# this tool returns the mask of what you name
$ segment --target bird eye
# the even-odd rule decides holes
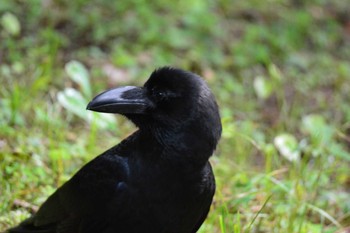
[[[165,95],[165,93],[163,92],[157,92],[154,94],[158,97],[164,97]]]
[[[152,96],[153,96],[157,99],[161,100],[166,98],[167,96],[166,92],[160,90],[155,88],[153,88],[151,94],[152,92]]]

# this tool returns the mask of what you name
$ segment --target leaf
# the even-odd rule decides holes
[[[341,228],[342,227],[340,223],[332,216],[329,213],[322,209],[314,205],[306,203],[307,207],[316,212],[319,213],[319,214],[327,219],[339,228]]]
[[[116,123],[114,115],[113,115],[106,113],[98,113],[89,111],[88,113],[87,111],[88,118],[90,123],[98,125],[97,126],[97,127],[105,129],[112,129],[116,128]]]
[[[7,12],[1,17],[1,23],[5,31],[9,34],[15,36],[19,35],[21,28],[21,27],[20,23],[18,19],[14,14]]]
[[[334,135],[335,131],[335,130],[332,126],[327,124],[323,116],[315,114],[309,114],[311,115],[304,116],[302,120],[302,125],[305,132],[309,133],[312,139],[314,144],[319,145],[326,145],[332,142],[332,139]]]
[[[84,96],[91,100],[92,96],[91,87],[90,85],[89,74],[87,70],[82,63],[73,60],[73,61],[68,62],[65,66],[65,69],[70,78],[79,85],[82,89]]]
[[[76,90],[72,88],[66,88],[63,92],[59,92],[57,97],[60,104],[69,111],[82,118],[87,119],[87,116],[85,110],[84,112],[81,110],[85,109],[85,106],[87,102],[81,94],[81,93]]]
[[[272,93],[273,91],[273,87],[272,83],[267,80],[263,77],[261,76],[257,76],[254,80],[254,88],[256,93],[259,98],[264,99],[268,98]]]
[[[298,143],[296,139],[293,135],[289,134],[281,134],[274,138],[274,144],[277,149],[283,157],[284,157],[290,161],[299,161],[300,159],[300,152],[298,147]]]
[[[268,72],[270,76],[273,80],[280,81],[282,80],[283,76],[281,72],[275,64],[272,64],[268,66]]]
[[[305,130],[309,133],[311,134],[319,131],[320,128],[324,128],[326,125],[325,120],[321,115],[313,114],[309,114],[311,115],[304,116],[302,120],[303,125]]]
[[[342,144],[336,143],[335,142],[330,144],[329,144],[327,148],[330,153],[334,156],[345,160],[348,161],[350,161],[350,153],[346,151]]]
[[[89,111],[86,111],[86,106],[88,101],[82,96],[80,92],[72,88],[67,88],[63,91],[59,92],[57,97],[59,102],[64,108],[88,122],[95,124],[100,128],[115,128],[116,125],[114,116],[109,114],[101,113],[97,113]]]

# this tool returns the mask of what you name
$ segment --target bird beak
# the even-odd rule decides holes
[[[126,87],[121,87],[109,90],[102,93],[93,98],[87,106],[87,110],[99,112],[111,113],[128,114],[141,114],[145,112],[147,108],[151,106],[151,102],[145,95],[143,89],[139,87],[129,86],[124,86]]]

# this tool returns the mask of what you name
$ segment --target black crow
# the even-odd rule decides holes
[[[138,127],[137,131],[117,145],[104,152],[81,168],[77,173],[46,200],[35,215],[23,222],[18,226],[8,231],[12,233],[173,233],[195,233],[199,228],[207,216],[215,190],[215,181],[211,166],[208,161],[216,147],[221,134],[221,123],[217,105],[213,95],[205,83],[198,75],[175,68],[164,67],[154,71],[143,87],[127,86],[109,90],[98,95],[88,104],[87,109],[99,112],[116,113],[124,115]]]

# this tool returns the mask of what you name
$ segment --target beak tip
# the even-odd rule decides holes
[[[91,110],[91,103],[90,101],[86,107],[86,110]]]

